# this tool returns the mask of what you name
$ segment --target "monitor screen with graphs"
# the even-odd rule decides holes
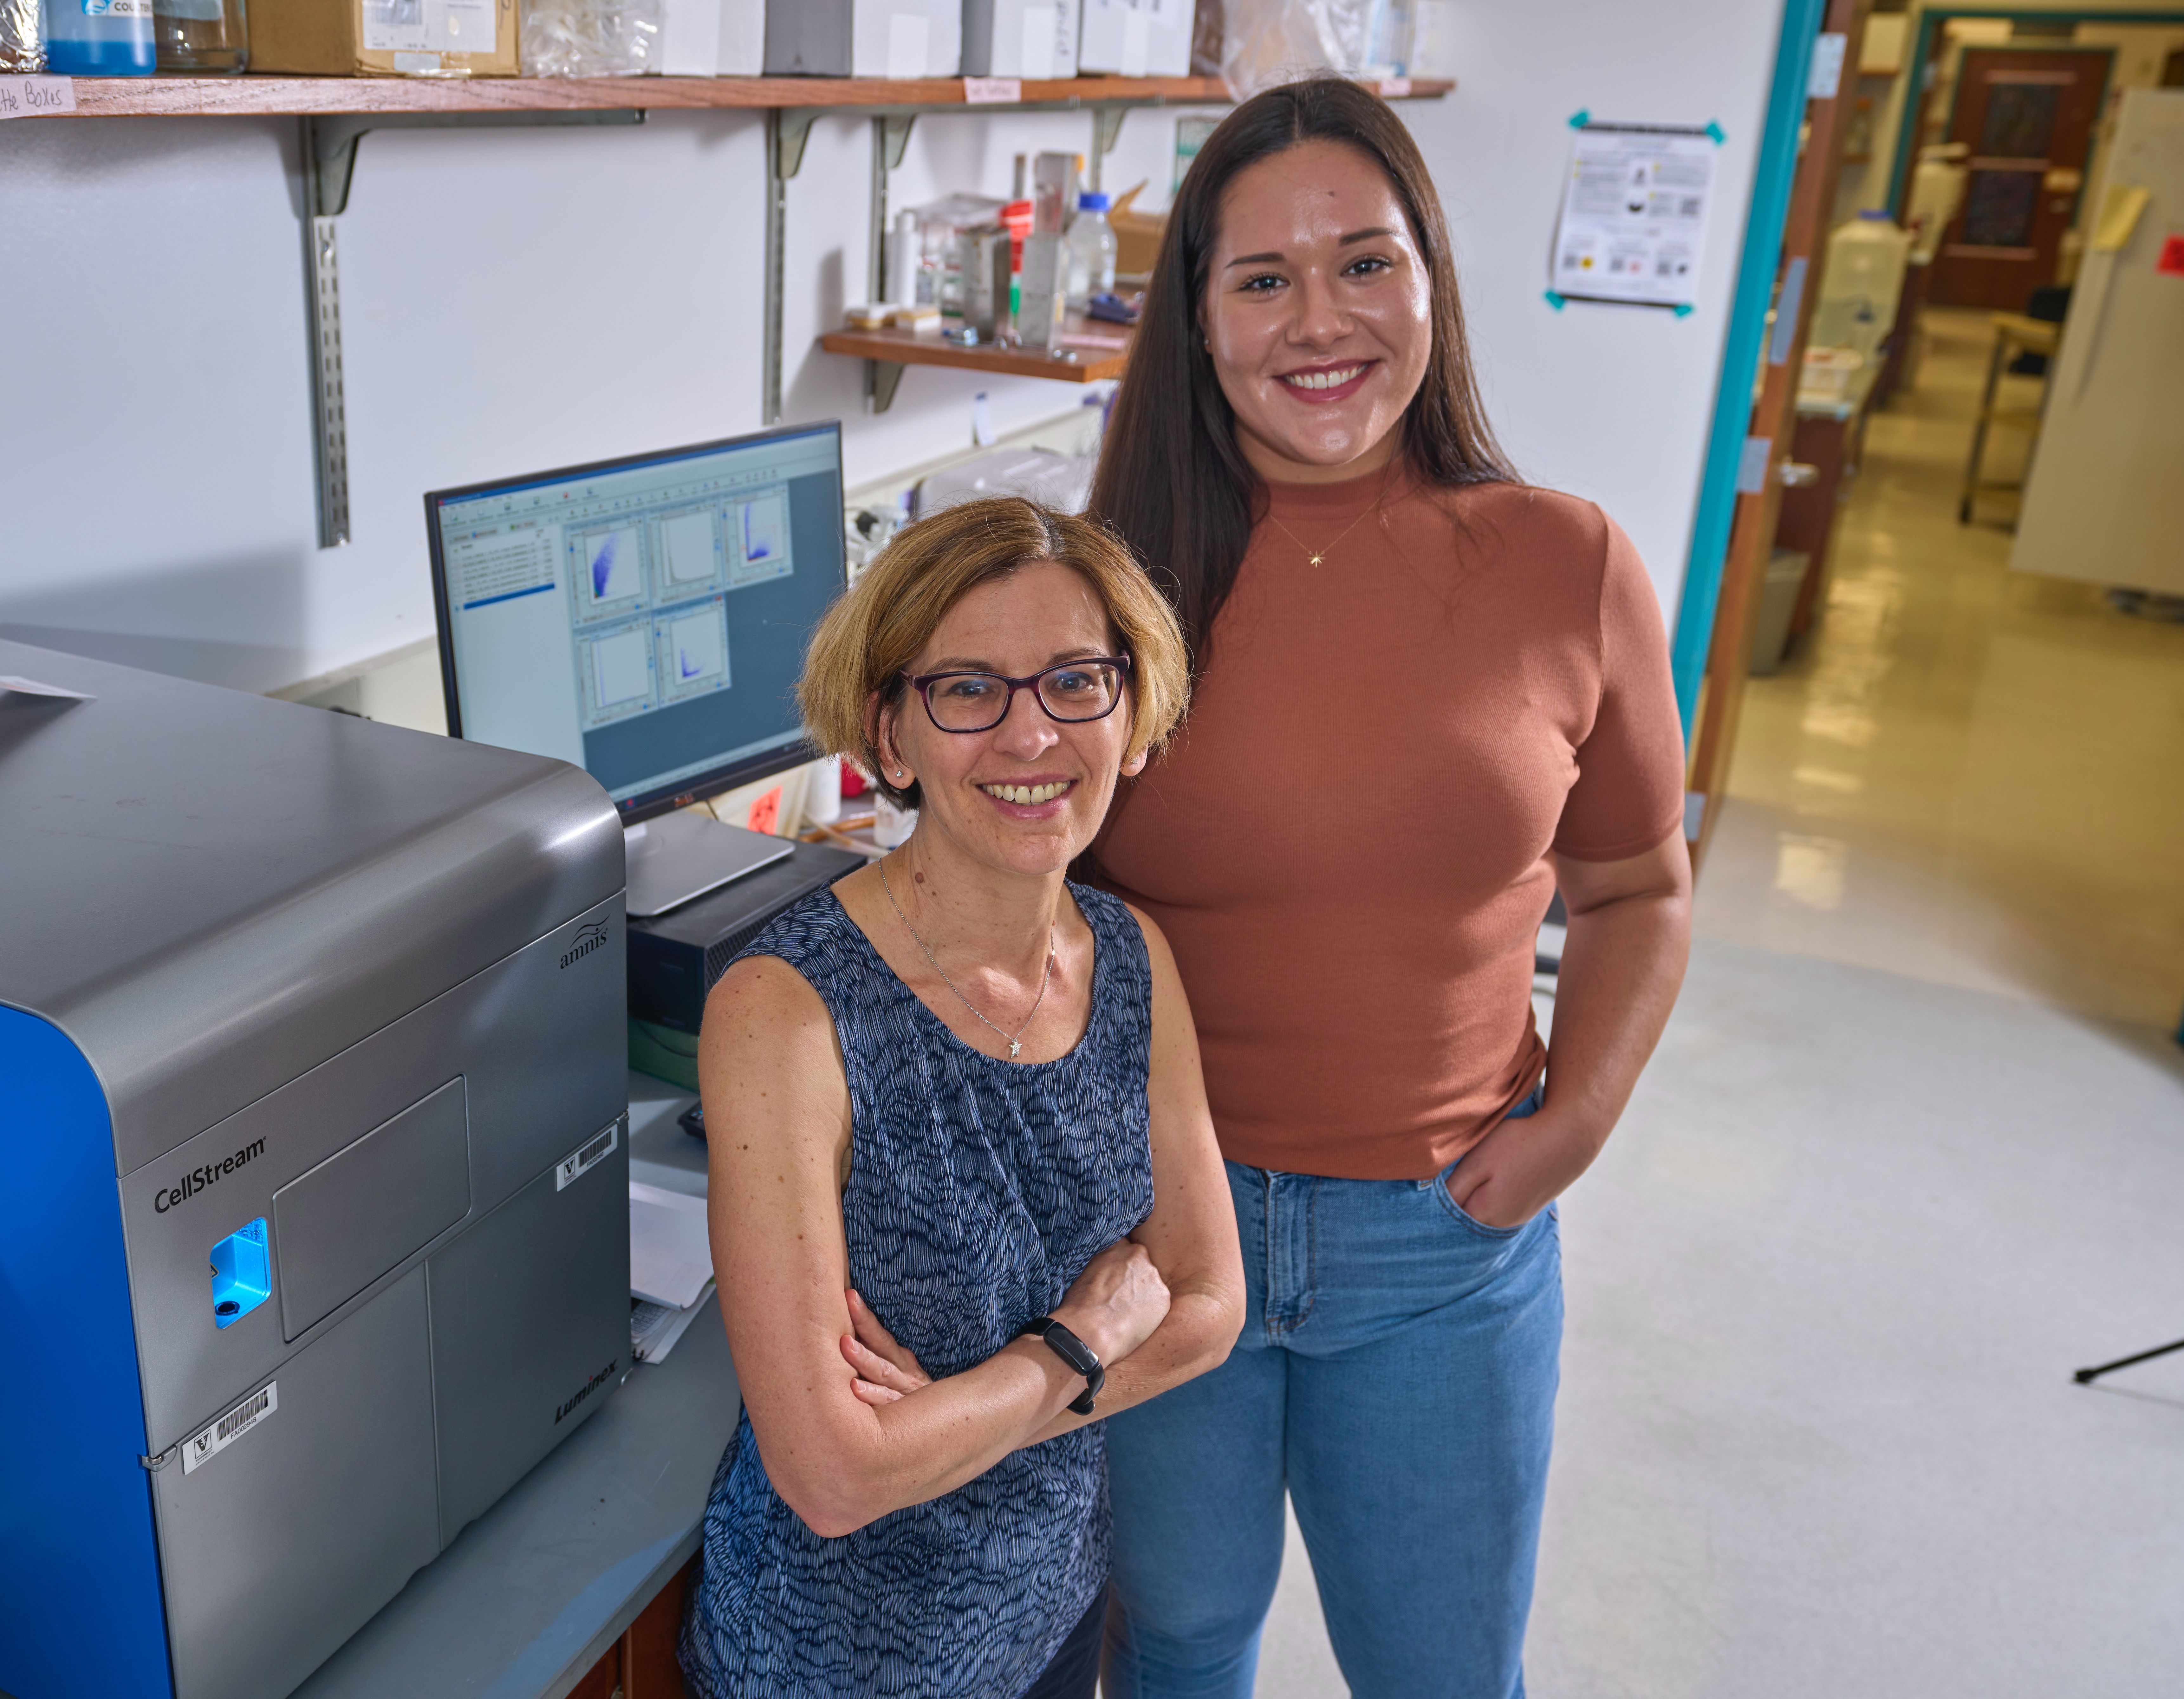
[[[811,627],[844,585],[839,426],[830,422],[430,493],[426,499],[450,735],[568,760],[598,778],[628,823],[811,759],[793,693]]]

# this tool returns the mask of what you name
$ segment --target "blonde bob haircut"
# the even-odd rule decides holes
[[[886,780],[874,739],[879,721],[872,706],[899,710],[910,694],[905,675],[950,609],[969,591],[1041,561],[1056,561],[1076,571],[1091,585],[1105,606],[1120,653],[1128,655],[1129,756],[1156,750],[1184,714],[1190,677],[1186,650],[1174,612],[1126,547],[1100,523],[1011,496],[965,501],[921,519],[900,532],[825,615],[813,633],[797,691],[811,738],[827,753],[850,756],[878,777],[880,791],[900,806],[918,806],[918,783],[900,788]]]

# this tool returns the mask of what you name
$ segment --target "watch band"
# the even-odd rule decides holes
[[[1105,1370],[1097,1356],[1076,1334],[1051,1317],[1040,1317],[1028,1323],[1019,1330],[1019,1336],[1037,1335],[1072,1369],[1085,1377],[1086,1390],[1067,1407],[1074,1412],[1088,1415],[1093,1413],[1095,1398],[1104,1384]]]

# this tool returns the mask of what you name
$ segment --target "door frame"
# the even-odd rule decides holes
[[[1916,146],[1914,97],[1924,98],[1925,69],[1932,57],[1935,41],[1945,23],[1955,19],[1993,19],[2016,21],[2163,25],[2184,23],[2184,11],[2153,12],[2091,7],[2081,9],[2025,8],[2020,7],[1955,4],[1922,8],[1916,33],[1904,56],[1900,75],[1903,80],[1885,204],[1900,219],[1905,206]],[[2104,109],[2114,70],[2112,59],[2109,77],[2103,84],[2101,103]],[[2059,50],[2052,42],[2040,51]]]
[[[1776,54],[1719,372],[1693,528],[1672,638],[1672,673],[1688,755],[1727,561],[1740,474],[1752,412],[1752,384],[1774,295],[1807,108],[1813,54],[1827,0],[1784,0]]]

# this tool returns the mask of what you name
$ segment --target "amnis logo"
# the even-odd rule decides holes
[[[560,958],[560,968],[565,969],[576,961],[605,946],[608,941],[608,930],[604,922],[588,923],[578,930],[570,949]]]
[[[171,1186],[161,1189],[155,1194],[154,1212],[164,1213],[265,1152],[263,1139],[254,1141],[231,1156],[189,1171]]]
[[[614,1374],[618,1366],[618,1358],[610,1362],[606,1367],[588,1379],[582,1389],[558,1407],[554,1419],[556,1424],[580,1406],[601,1384]]]

